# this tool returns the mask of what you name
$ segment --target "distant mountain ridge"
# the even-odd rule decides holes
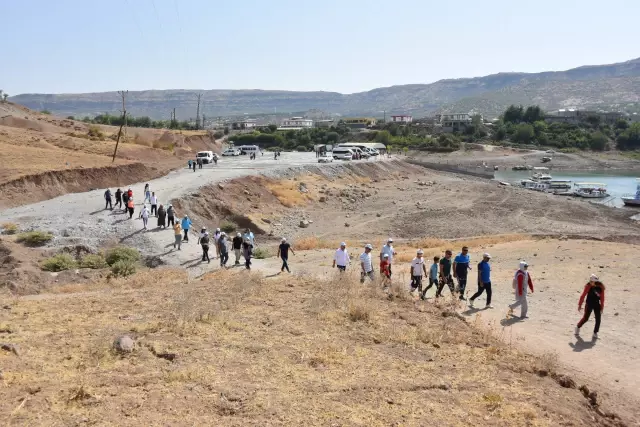
[[[498,115],[510,104],[538,104],[546,110],[567,107],[590,108],[605,108],[640,103],[640,58],[615,64],[584,66],[564,71],[532,73],[501,73],[480,77],[441,80],[430,84],[412,84],[386,87],[347,95],[334,92],[315,91],[311,92],[268,90],[164,90],[130,91],[127,100],[127,109],[133,116],[149,116],[155,119],[168,119],[174,107],[180,120],[196,116],[196,93],[203,93],[201,111],[208,117],[278,112],[304,111],[314,109],[351,116],[358,115],[381,116],[383,110],[388,114],[410,113],[417,117],[441,111],[480,112],[490,117]],[[91,116],[105,112],[116,113],[120,108],[121,101],[117,92],[76,94],[23,94],[8,98],[13,102],[38,110],[48,110],[58,115]]]

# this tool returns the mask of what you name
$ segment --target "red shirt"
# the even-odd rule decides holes
[[[390,276],[390,272],[389,269],[390,264],[388,260],[382,260],[380,263],[380,273],[388,277]]]

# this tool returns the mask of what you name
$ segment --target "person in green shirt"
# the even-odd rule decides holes
[[[443,288],[447,284],[453,296],[455,291],[453,278],[451,274],[452,260],[452,251],[448,249],[445,251],[445,255],[440,261],[440,278],[439,285],[437,290],[436,297],[441,297]]]

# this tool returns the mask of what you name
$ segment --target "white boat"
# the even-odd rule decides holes
[[[640,179],[636,179],[637,186],[635,195],[626,195],[621,198],[626,206],[640,206]]]
[[[572,181],[570,180],[552,180],[548,182],[549,184],[549,188],[553,190],[568,190],[572,188]]]
[[[521,180],[521,185],[526,189],[537,191],[541,191],[543,192],[548,190],[549,186],[547,182],[543,182],[531,180],[523,180],[522,182]]]
[[[539,173],[534,173],[532,176],[532,180],[537,181],[550,181],[552,180],[552,176],[549,174],[542,173],[538,172]]]
[[[606,184],[602,183],[597,183],[584,182],[580,183],[574,183],[574,195],[579,197],[586,198],[592,198],[596,199],[601,198],[605,198],[610,197],[606,190]]]

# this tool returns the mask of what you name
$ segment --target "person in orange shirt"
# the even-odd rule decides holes
[[[131,219],[134,213],[134,201],[132,197],[130,197],[127,202],[127,207],[129,214],[129,218]]]
[[[601,321],[601,315],[604,309],[605,295],[605,286],[596,275],[592,274],[589,281],[585,286],[579,300],[578,311],[581,312],[586,297],[586,304],[584,314],[582,318],[577,325],[575,331],[575,335],[579,337],[580,328],[588,321],[591,314],[593,312],[595,316],[595,326],[593,334],[593,340],[597,339]]]

